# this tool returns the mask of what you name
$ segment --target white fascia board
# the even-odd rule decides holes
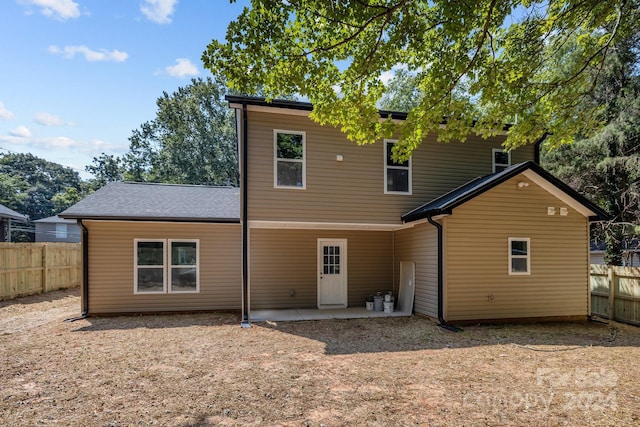
[[[566,193],[544,178],[531,170],[526,170],[522,172],[522,174],[536,184],[557,198],[567,205],[586,217],[596,216],[597,214],[584,206]]]

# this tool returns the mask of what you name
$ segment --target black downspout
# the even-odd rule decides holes
[[[246,328],[251,327],[250,320],[250,309],[248,289],[248,219],[247,192],[248,188],[247,179],[248,175],[247,168],[248,159],[247,150],[248,143],[247,130],[247,106],[244,102],[242,105],[242,127],[241,158],[241,183],[242,205],[241,219],[242,227],[242,316],[241,327]]]
[[[77,219],[77,223],[80,227],[82,232],[81,236],[82,258],[82,288],[81,292],[82,296],[81,301],[81,315],[80,317],[65,319],[64,322],[72,322],[90,317],[88,316],[89,309],[89,298],[88,294],[89,290],[89,272],[88,268],[89,254],[89,235],[88,230],[84,224],[83,224],[81,219]]]
[[[426,217],[429,223],[436,227],[437,231],[437,243],[438,247],[437,252],[438,253],[437,260],[438,263],[437,268],[437,300],[438,320],[442,326],[446,323],[443,317],[443,249],[442,251],[443,243],[443,234],[442,225],[434,221],[431,214]]]
[[[429,223],[436,227],[437,231],[438,257],[437,273],[438,309],[438,319],[439,323],[438,326],[453,332],[461,332],[462,329],[452,325],[447,324],[444,318],[443,311],[443,232],[442,225],[434,221],[431,214],[426,217]]]

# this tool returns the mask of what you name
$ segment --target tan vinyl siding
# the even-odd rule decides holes
[[[520,175],[456,208],[446,222],[446,320],[457,320],[569,316],[587,316],[588,307],[588,220],[570,207],[568,216],[559,216],[559,207],[567,207],[561,201],[525,177]],[[508,241],[509,237],[530,238],[531,275],[508,275]],[[530,187],[517,188],[518,181],[529,181]],[[555,216],[547,216],[547,207],[556,207]]]
[[[414,152],[412,163],[413,195],[384,194],[384,152],[382,143],[359,146],[347,140],[339,130],[329,126],[320,126],[307,117],[249,111],[248,116],[248,180],[249,220],[307,221],[369,223],[399,223],[401,215],[430,200],[478,176],[492,173],[492,148],[498,148],[505,138],[499,137],[487,140],[472,135],[466,142],[437,143],[433,134]],[[306,132],[306,189],[275,189],[273,184],[274,164],[273,133],[274,129]],[[534,159],[534,146],[530,145],[512,152],[512,163]],[[335,161],[338,154],[343,156],[343,162]]]
[[[393,290],[392,233],[377,231],[306,230],[250,229],[251,250],[250,257],[250,299],[252,309],[291,308],[317,308],[317,238],[347,239],[347,281],[349,306],[363,306],[365,298],[369,295],[379,291]],[[290,291],[294,291],[295,295],[290,297]]]
[[[395,232],[394,236],[395,250],[395,268],[396,290],[399,284],[399,270],[400,262],[406,261],[415,262],[415,290],[414,307],[415,313],[437,317],[437,262],[438,258],[437,247],[437,230],[432,224],[423,223],[411,228],[403,229]]]
[[[236,310],[241,308],[241,230],[240,224],[169,223],[106,221],[85,221],[89,234],[89,314],[103,313],[173,311],[224,310]],[[134,238],[143,239],[199,239],[200,263],[200,292],[191,294],[178,294],[134,295]]]

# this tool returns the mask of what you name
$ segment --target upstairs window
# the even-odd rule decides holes
[[[305,132],[276,130],[274,132],[274,188],[285,188],[304,189],[306,186],[305,177],[306,173],[305,154],[305,141],[306,137]]]
[[[393,147],[396,143],[396,141],[385,141],[384,144],[385,149],[384,154],[384,166],[385,170],[384,181],[384,194],[411,194],[412,189],[411,168],[411,158],[403,162],[396,162],[393,160],[392,151]]]
[[[508,238],[509,250],[509,275],[530,275],[530,238]]]
[[[492,151],[492,167],[493,173],[501,172],[511,166],[511,161],[510,152],[506,152],[501,149],[495,149],[495,147]]]

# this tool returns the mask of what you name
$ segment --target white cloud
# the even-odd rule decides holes
[[[200,74],[197,68],[189,59],[183,58],[179,58],[176,60],[177,64],[172,66],[168,66],[165,68],[165,72],[170,75],[176,77],[181,77],[194,76]]]
[[[69,123],[64,122],[62,118],[53,114],[46,112],[38,112],[34,118],[34,122],[46,126],[59,126],[64,125]]]
[[[3,103],[1,101],[0,103],[0,119],[2,119],[9,120],[14,118],[14,114],[10,111],[5,108]]]
[[[97,51],[92,50],[86,46],[82,45],[76,46],[66,46],[63,48],[53,45],[48,47],[48,52],[52,54],[56,54],[68,59],[74,58],[76,54],[83,55],[87,61],[93,62],[98,61],[123,62],[128,58],[128,53],[115,50],[109,51],[105,49],[101,49]]]
[[[30,130],[26,127],[22,125],[14,129],[9,132],[9,135],[20,138],[27,138],[31,136],[31,134]]]
[[[34,5],[40,8],[40,12],[44,15],[51,18],[61,20],[66,20],[70,18],[76,18],[80,16],[80,12],[77,3],[72,0],[27,0],[27,3]]]
[[[98,155],[103,152],[117,152],[126,151],[127,146],[120,144],[114,144],[99,140],[79,141],[63,136],[53,137],[39,137],[23,136],[13,135],[14,130],[7,136],[0,135],[0,143],[5,144],[13,144],[17,146],[27,147],[35,149],[43,149],[68,150],[77,154],[79,153],[93,156]]]
[[[171,15],[175,12],[175,7],[179,0],[144,0],[144,3],[140,7],[141,12],[151,21],[161,24],[171,23]]]

